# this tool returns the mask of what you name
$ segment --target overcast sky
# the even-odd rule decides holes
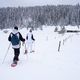
[[[0,7],[12,7],[25,6],[35,6],[40,5],[38,6],[45,5],[52,5],[65,4],[74,5],[78,3],[80,4],[80,0],[0,0]]]

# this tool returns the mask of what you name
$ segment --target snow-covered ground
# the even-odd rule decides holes
[[[13,56],[13,50],[11,46],[10,47],[6,57],[4,63],[2,64],[4,58],[10,43],[9,44],[7,37],[8,39],[9,34],[11,31],[11,30],[7,33],[6,34],[2,31],[0,31],[0,80],[80,80],[80,48],[80,34],[78,33],[65,33],[64,35],[58,34],[55,32],[54,31],[54,27],[46,27],[48,28],[44,28],[41,32],[41,30],[33,31],[34,36],[36,40],[34,44],[35,53],[29,53],[26,55],[24,55],[25,46],[21,46],[21,53],[19,57],[20,61],[19,61],[17,66],[14,68],[10,66],[12,62]],[[24,38],[26,35],[27,31],[25,28],[21,30],[20,31]],[[60,51],[58,53],[59,42],[61,41]]]

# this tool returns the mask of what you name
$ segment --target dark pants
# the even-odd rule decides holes
[[[19,60],[20,48],[16,48],[15,50],[14,48],[14,56],[13,61],[16,61],[14,60],[18,61]]]

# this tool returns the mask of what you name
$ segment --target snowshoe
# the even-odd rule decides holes
[[[17,61],[13,61],[13,64],[12,62],[11,67],[15,67],[17,65]]]

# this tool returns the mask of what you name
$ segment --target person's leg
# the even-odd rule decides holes
[[[32,43],[29,44],[30,48],[30,52],[32,52]]]
[[[16,48],[18,49],[14,49],[14,57],[13,61],[18,61],[19,60],[20,48]]]
[[[30,51],[30,44],[31,43],[27,42],[27,49],[29,53]]]

